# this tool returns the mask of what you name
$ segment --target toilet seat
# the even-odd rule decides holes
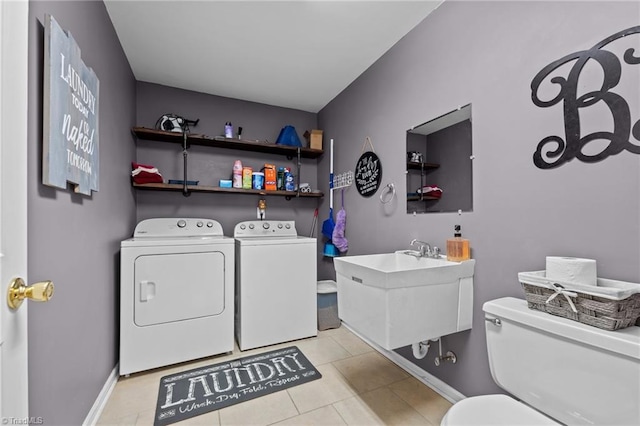
[[[530,407],[506,395],[484,395],[480,396],[467,398],[455,404],[450,408],[441,422],[441,426],[483,426],[490,425],[494,426],[541,425],[560,425],[556,422]]]

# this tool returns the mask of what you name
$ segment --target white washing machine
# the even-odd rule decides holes
[[[235,226],[234,235],[236,242],[236,336],[240,350],[245,350],[285,342],[317,335],[317,250],[316,239],[297,235],[294,221],[247,221],[239,223]]]
[[[234,351],[234,239],[223,235],[223,229],[217,221],[209,219],[187,219],[159,218],[144,220],[136,226],[133,237],[121,242],[120,352],[119,375],[123,375],[213,355]]]

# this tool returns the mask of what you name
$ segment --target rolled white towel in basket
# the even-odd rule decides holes
[[[561,282],[597,286],[597,273],[596,260],[571,257],[551,256],[546,256],[546,277],[547,279]]]

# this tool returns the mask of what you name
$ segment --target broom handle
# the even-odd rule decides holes
[[[333,206],[333,170],[334,166],[333,162],[334,162],[333,152],[334,140],[330,138],[330,177],[329,181],[330,193],[330,207],[332,210]]]

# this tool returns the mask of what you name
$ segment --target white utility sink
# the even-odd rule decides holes
[[[400,251],[393,253],[387,253],[334,258],[334,265],[336,272],[350,278],[355,281],[365,285],[389,289],[393,288],[432,285],[450,282],[465,277],[473,276],[475,262],[457,262],[447,261],[445,255],[438,258],[419,257],[409,254],[404,251]]]
[[[338,290],[338,312],[341,320],[363,336],[384,348],[390,350],[471,328],[473,304],[473,279],[475,260],[456,262],[447,261],[444,257],[437,258],[419,257],[399,251],[391,253],[338,257],[334,258]]]

